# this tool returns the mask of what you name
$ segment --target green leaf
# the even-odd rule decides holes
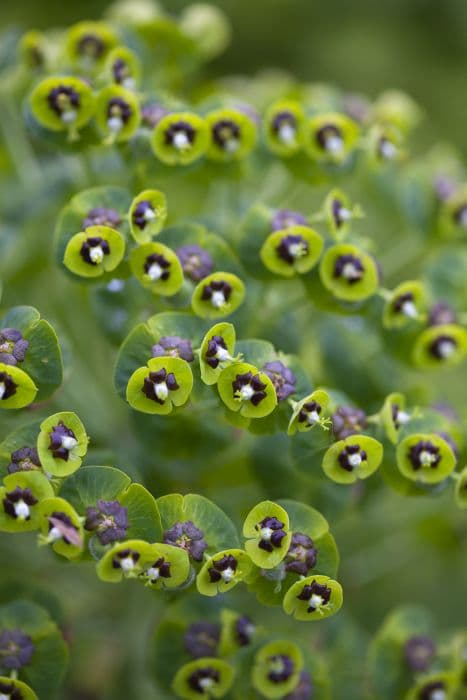
[[[118,499],[121,505],[127,508],[130,527],[127,533],[127,539],[143,539],[151,542],[155,542],[161,540],[161,520],[156,501],[150,492],[141,485],[135,483],[130,485]]]
[[[84,466],[65,480],[60,492],[60,496],[69,501],[79,514],[85,514],[87,507],[94,506],[99,499],[106,500],[118,500],[119,498],[132,481],[129,476],[118,469],[108,466]]]

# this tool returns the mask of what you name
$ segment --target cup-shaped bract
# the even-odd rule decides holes
[[[155,294],[159,294],[163,296],[172,296],[178,292],[182,286],[184,279],[183,270],[179,259],[174,251],[166,245],[155,242],[147,242],[135,248],[131,251],[129,262],[132,272],[141,284],[149,289]]]
[[[228,656],[235,653],[241,649],[248,646],[254,642],[259,633],[258,627],[249,616],[226,609],[222,609],[220,614],[221,624],[219,647],[220,656]]]
[[[324,454],[322,466],[326,475],[335,482],[342,484],[351,484],[360,479],[365,479],[372,475],[380,466],[383,456],[383,445],[374,438],[364,435],[356,434],[334,443]]]
[[[355,149],[358,143],[360,132],[358,124],[344,114],[331,112],[310,117],[304,126],[304,147],[310,157],[319,162],[331,164],[339,164],[345,161]]]
[[[327,249],[321,261],[319,270],[322,283],[335,297],[342,300],[352,302],[362,301],[372,296],[377,290],[379,283],[379,278],[377,264],[370,255],[354,245],[348,244],[336,244]]]
[[[305,117],[303,109],[298,102],[291,100],[281,100],[269,106],[264,117],[264,136],[267,147],[273,153],[281,157],[287,157],[295,154],[301,149],[303,141],[303,126]]]
[[[448,477],[456,466],[456,456],[448,441],[436,433],[414,433],[401,440],[397,447],[396,453],[397,465],[402,474],[410,480],[427,484],[436,484]]]
[[[63,263],[70,272],[81,277],[90,278],[98,277],[115,269],[122,261],[125,251],[125,239],[117,230],[103,225],[88,226],[85,231],[75,234],[69,241],[65,249]]]
[[[462,697],[462,692],[460,696],[454,693],[458,688],[458,680],[453,672],[440,672],[422,675],[416,682],[413,688],[404,696],[404,700],[456,700],[457,697]]]
[[[231,411],[238,412],[245,418],[262,418],[270,414],[277,407],[277,395],[273,383],[266,373],[257,369],[254,365],[241,362],[234,362],[223,370],[218,379],[218,391],[223,402]]]
[[[34,382],[28,374],[17,366],[0,362],[0,409],[19,409],[25,407],[33,402],[38,390]]]
[[[288,431],[288,435],[293,435],[297,432],[305,432],[318,425],[326,429],[330,419],[325,416],[326,410],[330,400],[329,394],[322,390],[316,390],[309,395],[297,402],[294,406],[292,415],[289,422]]]
[[[89,440],[84,425],[76,414],[72,412],[60,412],[49,417],[41,423],[39,435],[37,441],[37,450],[43,469],[47,472],[58,477],[65,477],[76,471],[81,465],[82,459],[86,454]]]
[[[47,50],[46,52],[47,42],[46,38],[43,33],[36,30],[30,30],[23,34],[18,44],[18,55],[20,60],[29,70],[36,71],[40,70],[45,67],[47,60]]]
[[[229,315],[235,311],[243,302],[245,295],[245,288],[244,284],[240,278],[234,274],[226,272],[214,272],[203,279],[198,283],[193,292],[192,299],[192,307],[195,314],[202,318],[210,319],[221,318]]]
[[[217,161],[225,162],[244,159],[255,146],[257,138],[257,128],[253,120],[245,113],[237,109],[226,108],[228,109],[219,109],[208,113],[205,117],[210,134],[210,143],[206,154],[207,158]]]
[[[422,369],[427,368],[432,368],[456,365],[464,360],[467,354],[467,332],[462,326],[453,324],[444,324],[430,327],[423,330],[417,338],[413,350],[412,357],[414,364]]]
[[[303,274],[311,270],[317,262],[321,254],[324,242],[321,236],[315,231],[307,226],[295,225],[286,229],[276,231],[270,234],[264,243],[260,251],[260,256],[263,263],[270,271],[285,277],[292,277],[297,274]]]
[[[39,536],[39,544],[51,545],[52,549],[58,554],[68,559],[74,559],[80,556],[83,550],[84,538],[83,526],[81,519],[72,506],[63,498],[56,497],[52,498],[48,498],[40,502],[39,507],[39,525],[41,532]]]
[[[52,131],[67,131],[73,134],[89,122],[95,111],[95,100],[91,87],[83,80],[77,77],[57,76],[43,79],[34,89],[30,98],[30,104],[33,115],[39,124]]]
[[[138,194],[132,202],[129,212],[129,221],[131,233],[134,239],[139,243],[143,243],[148,242],[161,231],[165,223],[167,216],[167,204],[165,195],[160,190],[148,189]]]
[[[304,665],[303,655],[299,647],[292,642],[284,640],[277,640],[262,646],[255,655],[251,678],[253,687],[264,697],[273,699],[285,697],[295,689],[299,682],[301,671]]]
[[[190,561],[187,551],[179,547],[168,544],[160,543],[152,544],[147,556],[152,558],[149,564],[144,566],[141,577],[145,582],[148,587],[155,589],[159,588],[170,589],[179,587],[188,579],[190,572]]]
[[[8,676],[0,676],[0,695],[9,700],[40,700],[31,687],[29,687],[26,683]]]
[[[420,320],[426,309],[426,292],[423,284],[417,281],[407,281],[400,284],[392,291],[390,296],[385,305],[383,313],[383,325],[387,328],[402,328],[414,320]]]
[[[102,581],[114,583],[118,583],[125,578],[131,578],[136,579],[140,577],[147,568],[151,565],[153,558],[152,545],[142,540],[135,539],[122,542],[115,545],[109,550],[104,555],[98,562],[96,567],[97,575]]]
[[[343,599],[343,593],[341,585],[336,581],[327,576],[318,575],[305,578],[298,581],[292,585],[284,596],[283,605],[284,611],[288,614],[293,615],[295,619],[302,621],[310,621],[323,619],[332,615],[338,612],[342,605]]]
[[[17,472],[4,477],[3,485],[0,489],[0,531],[11,532],[20,532],[38,529],[40,514],[39,504],[42,500],[53,497],[54,493],[52,486],[44,474],[37,471],[30,471],[26,472]]]
[[[151,146],[156,157],[167,165],[187,165],[197,160],[206,154],[209,145],[210,133],[206,120],[191,112],[179,112],[169,114],[161,118],[155,127],[151,137]]]
[[[406,404],[406,400],[403,394],[399,393],[392,393],[387,396],[380,412],[381,424],[388,438],[393,444],[397,444],[399,437],[399,430],[410,421],[411,415],[405,410]]]
[[[278,565],[287,554],[293,533],[289,529],[289,517],[285,509],[271,501],[263,501],[255,506],[246,517],[243,527],[243,534],[246,539],[245,549],[254,564],[264,569],[271,569]]]
[[[441,235],[451,238],[457,238],[464,239],[467,233],[467,184],[460,187],[456,187],[443,203],[440,211],[439,222],[439,227]]]
[[[252,568],[252,563],[250,558],[246,552],[240,549],[229,549],[217,553],[207,558],[197,576],[196,583],[198,591],[202,594],[208,596],[214,596],[220,593],[225,593],[242,581],[248,576]]]
[[[201,377],[204,383],[211,385],[217,383],[219,377],[223,370],[237,358],[234,357],[236,337],[235,328],[232,324],[221,322],[213,326],[208,330],[203,339],[200,347],[199,356]]]
[[[193,385],[193,376],[189,363],[179,357],[156,357],[149,360],[147,366],[137,369],[129,379],[126,392],[126,398],[131,407],[143,413],[165,415],[171,413],[174,407],[181,406],[186,403],[191,393]]]
[[[384,124],[377,124],[370,129],[367,138],[367,154],[371,165],[376,166],[384,166],[385,164],[399,161],[403,159],[405,155],[405,151],[403,148],[403,138],[401,132],[396,128],[390,125]]]
[[[140,83],[141,75],[141,67],[139,59],[133,51],[124,46],[118,46],[111,50],[107,57],[105,68],[106,77],[112,82],[119,85],[128,90],[135,90]]]
[[[204,657],[187,663],[177,671],[172,683],[172,691],[179,697],[185,700],[199,700],[200,697],[213,698],[221,698],[227,694],[233,684],[234,676],[234,669],[229,663],[223,660],[212,657]]]
[[[135,133],[139,126],[141,118],[140,107],[138,99],[133,92],[119,85],[110,85],[103,88],[96,97],[96,120],[98,127],[107,143],[121,142],[128,141]]]
[[[72,65],[85,72],[92,72],[103,64],[109,52],[117,43],[117,37],[109,25],[103,22],[97,21],[81,21],[70,27],[67,33],[66,40],[66,53]]]
[[[327,196],[324,203],[324,213],[327,225],[331,234],[334,239],[339,240],[345,237],[349,230],[353,219],[362,217],[363,213],[358,205],[352,205],[350,198],[345,193],[338,189],[333,189]]]
[[[397,129],[402,133],[408,133],[417,125],[422,117],[422,111],[416,102],[408,95],[402,91],[391,89],[383,92],[377,99],[373,106],[373,117],[382,123],[391,125]]]

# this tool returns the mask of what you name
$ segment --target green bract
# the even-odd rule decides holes
[[[203,156],[207,151],[210,137],[207,123],[204,119],[191,112],[179,112],[164,116],[157,124],[151,136],[151,145],[154,153],[159,160],[168,165],[188,165]]]
[[[458,687],[458,682],[453,673],[445,672],[438,672],[425,675],[418,679],[414,687],[404,696],[404,700],[425,700],[425,698],[436,700],[440,697],[440,700],[456,700],[458,696],[455,692]]]
[[[443,325],[439,325],[428,328],[421,332],[416,341],[413,350],[412,358],[415,365],[421,368],[430,368],[456,365],[464,359],[467,353],[467,331],[460,326],[452,324],[447,324]]]
[[[295,619],[302,621],[310,621],[323,619],[332,615],[339,611],[342,605],[343,599],[343,593],[342,588],[338,582],[326,576],[310,576],[293,584],[287,592],[284,598],[283,605],[284,611],[288,614],[293,615]]]
[[[167,215],[167,207],[166,198],[164,194],[158,190],[152,190],[148,189],[143,191],[135,197],[130,207],[129,216],[130,229],[133,237],[138,243],[145,243],[160,232],[165,223]]]
[[[327,196],[324,203],[324,215],[330,232],[333,238],[337,240],[344,238],[349,231],[351,224],[353,218],[361,218],[363,215],[359,205],[352,205],[348,196],[339,189],[333,189]]]
[[[229,656],[235,654],[243,646],[245,646],[244,639],[240,638],[238,625],[243,616],[240,614],[228,609],[222,609],[220,613],[221,627],[221,631],[219,643],[219,652],[221,656]],[[260,632],[252,622],[248,629],[249,636],[252,641],[258,636]]]
[[[95,111],[95,100],[91,89],[86,82],[78,78],[62,76],[45,78],[36,86],[31,95],[30,102],[32,112],[36,120],[43,126],[52,131],[67,131],[72,135],[89,122]]]
[[[43,68],[46,61],[46,38],[40,31],[31,30],[24,33],[19,41],[18,50],[20,60],[30,69],[35,70]]]
[[[172,412],[174,406],[180,406],[186,403],[191,393],[193,385],[193,375],[189,364],[180,358],[164,357],[157,357],[149,360],[146,367],[141,367],[134,372],[129,380],[126,392],[126,398],[131,407],[144,413],[165,415]]]
[[[420,282],[414,281],[408,281],[402,283],[392,290],[391,295],[385,305],[383,316],[383,323],[386,328],[402,328],[414,320],[419,320],[425,311],[426,299],[425,288]]]
[[[37,449],[42,466],[45,471],[55,476],[62,477],[72,474],[81,466],[82,460],[87,451],[89,439],[84,426],[76,414],[71,412],[60,412],[49,417],[41,423],[39,435],[37,441]]]
[[[32,379],[23,370],[18,367],[7,364],[0,363],[0,408],[7,409],[17,409],[25,407],[34,401],[38,390]]]
[[[323,414],[327,407],[330,399],[328,393],[322,390],[316,390],[296,403],[293,408],[293,413],[290,419],[288,429],[288,435],[294,435],[297,431],[305,432],[318,425],[326,429],[329,421]]]
[[[81,277],[89,278],[98,277],[113,270],[119,265],[123,258],[125,250],[125,240],[119,232],[107,226],[94,225],[87,228],[85,232],[76,233],[69,241],[64,252],[63,263],[69,271]]]
[[[216,384],[223,370],[230,364],[239,359],[234,357],[236,337],[235,328],[232,324],[222,322],[211,327],[204,337],[201,344],[199,355],[201,377],[204,382],[209,385]]]
[[[183,284],[183,272],[178,256],[168,247],[160,243],[150,242],[141,245],[131,251],[130,258],[130,266],[133,273],[140,283],[144,286],[149,288],[155,294],[159,294],[165,296],[171,296],[177,293]]]
[[[277,405],[277,399],[276,392],[272,383],[268,376],[253,365],[241,362],[236,362],[223,369],[218,379],[218,389],[221,399],[231,411],[238,412],[245,418],[263,418],[272,412]]]
[[[465,238],[467,230],[467,186],[463,184],[460,188],[456,188],[443,204],[440,212],[439,223],[439,228],[442,235],[453,238]]]
[[[220,593],[225,593],[239,583],[247,578],[252,568],[252,563],[249,556],[242,549],[226,549],[208,558],[203,565],[197,576],[196,583],[198,591],[202,594],[208,596],[214,596]]]
[[[340,163],[347,159],[356,146],[359,136],[359,127],[353,120],[342,114],[331,112],[311,117],[304,125],[304,148],[311,157],[319,162],[330,163]]]
[[[131,578],[135,579],[142,575],[153,563],[153,554],[152,545],[142,540],[133,539],[125,541],[114,546],[104,554],[102,558],[97,564],[96,569],[98,577],[103,581],[114,583],[118,583],[124,578]]]
[[[39,700],[38,696],[35,693],[30,687],[21,681],[5,676],[0,676],[0,688],[4,687],[8,689],[9,694],[4,696],[5,698],[16,697],[22,700]],[[12,694],[16,692],[16,696]]]
[[[207,114],[205,118],[210,132],[210,144],[206,154],[209,159],[220,161],[240,160],[249,154],[256,144],[257,134],[256,126],[252,119],[244,113],[235,109],[219,109]]]
[[[66,39],[66,50],[69,60],[75,65],[85,72],[90,72],[102,64],[109,52],[117,44],[117,38],[111,28],[105,22],[87,21],[82,21],[72,26],[68,31]]]
[[[351,244],[337,244],[327,249],[321,261],[319,270],[322,283],[336,298],[351,302],[362,301],[373,295],[377,290],[379,282],[377,265],[371,256],[362,250]]]
[[[304,665],[303,655],[299,647],[292,642],[284,640],[276,640],[261,647],[255,656],[251,678],[252,684],[256,691],[266,698],[281,698],[292,692],[299,682],[301,671]]]
[[[289,529],[289,517],[285,509],[276,503],[269,501],[263,501],[255,506],[248,514],[243,525],[243,534],[246,539],[245,549],[254,564],[264,569],[272,569],[287,555],[292,535]]]
[[[317,262],[321,254],[324,242],[321,236],[314,230],[306,226],[294,225],[284,230],[276,231],[270,234],[261,248],[260,255],[264,265],[274,273],[287,277],[291,277],[297,274],[303,274],[309,271]]]
[[[145,561],[151,556],[150,564],[143,569],[141,576],[145,581],[147,586],[151,588],[165,588],[169,589],[179,587],[188,579],[190,571],[190,564],[189,557],[186,551],[178,547],[161,543],[151,544],[151,548],[145,556]]]
[[[203,279],[198,283],[193,292],[191,304],[194,312],[202,318],[214,319],[227,316],[234,312],[243,302],[245,295],[245,288],[244,284],[240,278],[233,274],[228,272],[214,272]]]
[[[172,690],[177,696],[186,700],[199,700],[200,697],[215,698],[220,698],[227,694],[232,685],[234,677],[234,670],[232,666],[225,661],[215,658],[206,657],[201,659],[187,663],[178,670],[172,682]]]
[[[42,534],[39,537],[39,544],[50,544],[55,552],[63,556],[68,559],[73,559],[80,556],[83,550],[84,538],[83,526],[80,518],[74,509],[67,501],[62,498],[48,498],[40,502],[38,507],[39,513],[39,526]]]
[[[406,437],[398,444],[396,455],[398,468],[404,476],[413,481],[419,481],[426,484],[435,484],[449,476],[456,466],[456,457],[449,443],[439,435],[432,433],[416,433]]]
[[[118,46],[111,50],[106,59],[105,71],[106,75],[111,82],[118,84],[128,90],[135,90],[140,83],[141,75],[141,66],[138,58],[133,51],[123,46]]]
[[[11,532],[21,532],[38,529],[40,514],[39,502],[43,500],[54,496],[53,488],[44,474],[34,471],[19,472],[6,476],[3,481],[3,485],[0,489],[0,531]]]
[[[119,85],[112,85],[104,88],[99,92],[96,101],[96,122],[107,143],[128,141],[135,133],[139,125],[141,117],[139,103],[137,98],[134,93]]]
[[[458,507],[463,509],[467,508],[467,467],[465,467],[462,472],[460,472],[459,476],[456,482],[455,491],[455,497],[456,503]]]
[[[376,440],[368,436],[356,434],[334,443],[325,453],[322,466],[326,475],[335,482],[342,484],[350,484],[360,479],[365,479],[372,475],[380,465],[383,457],[383,446]]]
[[[303,136],[304,112],[299,102],[288,100],[276,102],[268,108],[264,117],[264,134],[267,146],[273,153],[283,157],[291,156],[302,148]]]
[[[382,425],[388,438],[393,444],[397,444],[399,436],[399,432],[400,428],[408,423],[411,418],[410,414],[406,412],[405,408],[406,402],[404,395],[399,393],[391,393],[386,399],[380,413]]]

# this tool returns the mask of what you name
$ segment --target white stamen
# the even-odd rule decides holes
[[[104,253],[102,247],[100,246],[95,246],[90,249],[89,256],[92,262],[97,264],[101,263],[104,257]]]
[[[413,301],[407,301],[402,304],[401,309],[403,313],[403,314],[410,318],[417,318],[418,314],[417,308],[416,307]]]
[[[61,539],[62,535],[57,527],[52,527],[50,531],[49,532],[48,537],[49,541],[54,542]]]
[[[309,601],[309,605],[315,609],[319,608],[323,605],[324,601],[324,600],[321,595],[313,594],[312,595]]]
[[[260,532],[262,540],[270,540],[271,537],[273,533],[273,531],[272,529],[268,527],[263,527],[265,528],[261,528]]]
[[[173,137],[173,145],[179,150],[183,150],[189,147],[190,143],[187,134],[183,131],[177,131]]]
[[[401,425],[405,425],[406,424],[410,421],[411,417],[407,412],[402,411],[398,411],[397,414],[396,418],[397,422]]]
[[[352,217],[352,212],[348,209],[344,207],[340,207],[339,210],[338,215],[341,220],[346,221],[351,219]]]
[[[355,468],[355,467],[359,467],[362,462],[362,458],[359,452],[354,454],[348,455],[348,461],[351,466]]]
[[[0,382],[0,400],[4,398],[3,397],[6,391],[6,387],[4,382]]]
[[[296,130],[291,124],[283,123],[279,129],[278,133],[279,139],[288,145],[295,142],[296,136]]]
[[[127,572],[133,570],[135,566],[135,564],[132,557],[128,556],[126,557],[120,561],[120,566],[123,571]]]
[[[239,145],[239,141],[236,139],[228,139],[224,144],[224,148],[227,152],[232,153],[236,151],[238,149]]]
[[[73,449],[78,443],[78,442],[74,437],[68,436],[63,436],[61,439],[61,443],[63,448],[69,451]]]
[[[315,424],[315,423],[319,422],[320,418],[319,414],[315,411],[311,411],[307,416],[307,422],[311,424]]]
[[[107,286],[107,290],[111,292],[118,292],[122,291],[125,285],[125,284],[124,280],[119,279],[115,278],[110,281]]]
[[[327,151],[331,152],[332,154],[336,154],[342,150],[344,143],[342,138],[338,136],[331,136],[326,139],[325,143],[325,147]]]
[[[14,504],[14,508],[16,516],[18,520],[26,520],[30,515],[30,508],[23,500],[19,500],[18,502]]]
[[[218,346],[215,357],[221,362],[233,359],[228,350],[220,346]]]
[[[198,685],[204,690],[202,691],[207,690],[211,688],[214,684],[214,680],[212,678],[206,677],[202,678],[198,681]]]
[[[159,400],[164,401],[168,398],[169,390],[166,383],[165,382],[161,382],[154,385],[154,392],[157,397]]]
[[[436,459],[437,457],[438,456],[426,451],[422,451],[419,456],[420,463],[424,466],[430,466]]]
[[[153,263],[148,270],[147,275],[149,276],[151,280],[155,281],[159,280],[163,273],[162,269],[158,263]]]
[[[448,340],[444,340],[438,344],[437,350],[441,357],[445,359],[450,357],[455,351],[456,347],[453,342]]]
[[[253,388],[252,388],[250,384],[241,387],[239,391],[240,398],[243,400],[250,400],[253,396],[255,392]]]
[[[397,148],[394,143],[386,139],[382,139],[379,146],[380,155],[384,158],[390,160],[394,158],[397,154]]]
[[[292,243],[288,248],[288,250],[291,256],[295,258],[297,257],[301,257],[305,255],[306,255],[306,248],[303,243]]]
[[[232,568],[228,567],[223,571],[221,573],[222,579],[227,583],[231,581],[235,576],[235,572]]]
[[[349,279],[353,279],[360,276],[360,271],[358,270],[353,262],[346,262],[343,267],[341,274],[344,278]]]
[[[121,83],[123,87],[129,90],[133,90],[135,87],[135,82],[133,78],[131,77],[127,77],[123,79],[122,83]]]
[[[156,219],[156,212],[150,207],[149,207],[145,210],[144,215],[144,217],[146,221],[149,221],[154,219],[155,217]]]
[[[64,123],[69,124],[76,120],[77,114],[77,112],[73,110],[67,110],[61,114],[61,119]]]
[[[123,121],[121,117],[115,116],[111,116],[107,121],[107,125],[110,131],[113,132],[119,132],[123,127],[124,126]]]
[[[446,692],[442,689],[435,689],[430,695],[430,700],[446,700]]]
[[[152,567],[148,569],[146,573],[148,577],[152,580],[157,580],[160,576],[160,572],[159,568],[156,568]]]
[[[212,305],[216,308],[221,308],[225,303],[225,297],[223,292],[219,290],[215,291],[214,291],[212,295],[211,300]]]

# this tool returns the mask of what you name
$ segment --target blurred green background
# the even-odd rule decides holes
[[[466,153],[467,3],[463,0],[353,0],[227,0],[214,3],[224,9],[232,22],[233,40],[227,51],[206,68],[209,76],[252,72],[273,66],[292,71],[301,79],[335,83],[348,90],[375,96],[386,88],[397,87],[413,95],[429,116],[423,127],[424,141],[449,140]],[[342,690],[335,698],[360,698],[365,636],[377,629],[386,613],[401,602],[420,601],[429,607],[436,601],[435,611],[440,627],[460,625],[465,593],[466,559],[462,549],[467,533],[465,518],[452,507],[452,495],[445,493],[438,499],[403,499],[383,486],[356,509],[339,509],[336,502],[327,513],[342,554],[341,576],[346,592],[346,614],[320,631],[300,628],[302,639],[318,643],[325,650],[333,643],[338,658],[341,651],[336,639],[339,635],[353,651],[345,650],[340,671]],[[161,698],[145,677],[147,637],[165,603],[147,613],[146,591],[126,585],[114,587],[98,583],[90,567],[58,565],[49,553],[36,550],[33,537],[23,539],[30,544],[18,548],[16,538],[1,537],[2,561],[13,562],[21,576],[58,593],[65,623],[73,640],[71,679],[62,697],[77,700],[136,698]],[[136,474],[141,466],[131,462],[137,447],[125,404],[116,400],[111,384],[110,368],[115,350],[102,338],[98,322],[92,317],[88,295],[50,263],[48,243],[58,209],[68,198],[58,189],[41,208],[39,222],[29,221],[24,231],[24,245],[34,240],[38,256],[29,284],[21,276],[10,276],[3,306],[36,302],[44,316],[52,321],[74,349],[72,371],[54,406],[45,406],[45,416],[52,408],[78,410],[98,448],[119,448],[119,467]],[[42,29],[99,17],[109,3],[102,0],[20,0],[0,3],[0,24]],[[197,488],[237,516],[262,493],[247,481],[253,478],[247,468],[236,485],[227,464],[215,474],[191,474],[185,464],[174,469],[173,480],[185,488]],[[293,636],[297,629],[278,612],[257,611],[253,596],[236,599],[257,613],[278,634]],[[452,395],[463,396],[463,375],[453,370],[445,380]],[[74,173],[73,191],[93,184],[82,171]],[[175,13],[190,3],[180,0],[172,0],[164,6]],[[158,487],[157,465],[148,479],[155,493]],[[174,177],[168,184],[169,203],[176,194],[177,184]],[[389,221],[386,230],[396,229],[400,221]],[[7,422],[1,421],[1,438],[7,431]],[[36,245],[42,234],[47,245]],[[300,483],[293,487],[298,496]],[[69,308],[81,310],[75,315]]]

